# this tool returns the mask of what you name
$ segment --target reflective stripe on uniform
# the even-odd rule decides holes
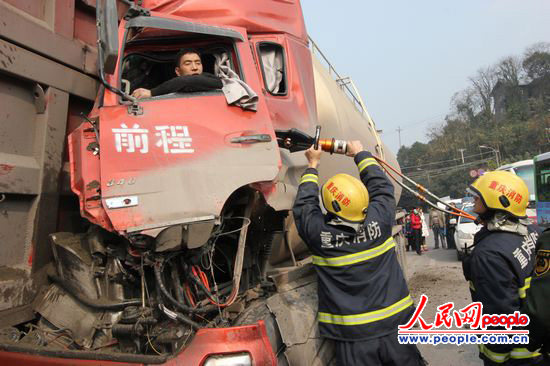
[[[537,357],[542,355],[538,352],[531,352],[525,348],[513,348],[511,352],[507,353],[500,353],[494,352],[490,350],[484,345],[479,345],[479,351],[488,358],[492,361],[498,363],[503,363],[510,359],[521,359],[532,358]]]
[[[525,279],[524,286],[518,289],[519,295],[519,297],[523,299],[524,298],[526,297],[526,290],[530,288],[531,284],[531,281],[532,277],[528,277]]]
[[[384,243],[376,247],[363,251],[347,255],[336,257],[327,257],[313,256],[312,261],[314,265],[323,266],[342,266],[354,264],[368,260],[381,255],[393,248],[394,248],[396,244],[392,237],[389,237]]]
[[[510,358],[515,359],[520,359],[531,358],[541,356],[541,353],[534,351],[536,352],[530,352],[528,349],[524,348],[515,348],[511,351],[510,356]]]
[[[301,179],[300,184],[308,182],[312,182],[318,184],[318,176],[314,174],[304,174]]]
[[[507,353],[497,353],[490,350],[484,345],[479,345],[479,351],[489,359],[494,362],[499,363],[503,363],[509,359],[511,354]]]
[[[324,323],[349,326],[352,325],[358,325],[370,323],[382,320],[390,317],[400,312],[413,305],[413,301],[409,294],[408,296],[397,302],[385,308],[360,314],[350,315],[337,315],[323,312],[319,312],[318,321]]]
[[[373,158],[371,157],[363,159],[361,162],[360,161],[357,165],[359,169],[360,173],[361,172],[367,167],[371,165],[378,165],[377,161]]]

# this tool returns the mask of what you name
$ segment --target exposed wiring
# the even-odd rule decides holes
[[[146,335],[148,342],[148,343],[153,351],[159,355],[162,355],[162,353],[157,350],[156,349],[153,345],[150,338],[149,334],[149,330],[147,327]]]
[[[247,227],[251,224],[251,220],[249,218],[245,217],[234,216],[232,217],[226,217],[222,220],[233,219],[241,219],[244,221],[246,221],[240,228],[226,232],[222,232],[218,234],[217,233],[217,237],[228,235],[237,232],[239,232]]]

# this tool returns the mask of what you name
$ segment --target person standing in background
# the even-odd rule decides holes
[[[455,249],[456,247],[454,237],[456,226],[456,216],[454,215],[446,214],[446,233],[447,249]],[[456,204],[452,203],[450,205],[456,208]],[[453,220],[452,224],[451,220]]]
[[[422,236],[422,251],[427,251],[428,249],[426,244],[426,240],[429,235],[429,231],[423,211],[421,207],[419,207],[419,214],[421,219],[422,229],[421,228]]]
[[[439,244],[441,239],[441,247],[444,248],[445,246],[445,242],[443,232],[444,218],[441,211],[431,208],[429,216],[429,224],[434,234],[435,249],[439,249]]]
[[[418,212],[418,209],[414,209],[410,216],[411,218],[411,224],[413,241],[413,245],[414,249],[418,255],[421,255],[421,235],[422,226],[421,219]]]
[[[414,244],[413,241],[414,241],[412,228],[411,225],[411,218],[409,213],[405,217],[404,234],[407,240],[406,251],[410,251],[411,248],[414,248]]]

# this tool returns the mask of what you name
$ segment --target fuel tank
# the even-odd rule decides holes
[[[311,55],[314,74],[315,93],[318,123],[321,127],[321,138],[334,138],[342,140],[360,140],[366,150],[383,159],[395,168],[400,170],[395,154],[384,144],[377,129],[351,79],[347,78],[338,80],[339,76],[334,77],[323,63],[329,62],[313,53]],[[359,173],[353,160],[346,156],[335,154],[331,156],[323,156],[319,170],[320,182],[325,181],[333,175],[344,172],[359,178]],[[288,235],[288,244],[296,256],[307,253],[308,249],[300,238],[293,223],[293,218],[289,217],[287,225]],[[282,244],[275,248],[270,261],[271,265],[290,259],[290,252]],[[297,182],[305,166],[295,161],[295,171]],[[396,202],[399,201],[402,189],[396,182],[390,179],[394,185]],[[295,152],[289,159],[301,159],[303,154]]]

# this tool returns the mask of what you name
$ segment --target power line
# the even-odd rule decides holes
[[[455,166],[445,168],[428,170],[418,171],[408,175],[411,179],[421,177],[425,175],[429,175],[431,177],[435,177],[453,172],[459,170],[465,169],[470,167],[474,165],[478,165],[482,163],[485,163],[489,161],[494,160],[494,158],[485,158],[487,159],[482,159],[475,161]]]
[[[400,125],[401,130],[403,130],[413,126],[417,126],[427,124],[425,123],[443,122],[441,119],[448,115],[446,113],[442,113],[442,114],[435,115],[431,117],[427,117],[422,119],[420,119],[415,122],[408,122]],[[384,135],[388,136],[398,131],[396,129],[395,131],[389,132]]]
[[[458,158],[454,158],[456,159],[452,159],[439,161],[429,163],[421,164],[413,166],[401,167],[402,171],[403,170],[411,168],[416,168],[426,166],[443,163],[448,162],[457,161],[462,159]],[[482,156],[488,153],[478,153],[480,154],[475,154],[463,157],[466,159],[473,157]]]

